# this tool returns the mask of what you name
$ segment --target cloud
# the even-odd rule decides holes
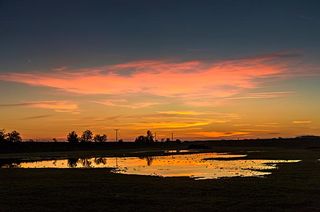
[[[32,120],[46,118],[53,116],[51,115],[46,114],[48,115],[44,115],[30,116],[26,117],[21,120]]]
[[[136,130],[152,129],[153,130],[186,130],[188,131],[198,129],[196,130],[201,130],[212,125],[220,127],[226,123],[239,118],[239,116],[235,114],[222,113],[210,112],[204,113],[200,113],[193,111],[182,111],[162,111],[154,113],[146,114],[124,115],[119,118],[117,121],[112,123],[118,127],[118,128]]]
[[[266,127],[271,128],[269,127],[274,128],[279,127],[279,123],[275,122],[269,122],[267,123],[257,124],[253,126],[260,127]]]
[[[27,102],[8,104],[0,104],[0,107],[15,107],[19,106],[35,108],[48,109],[52,110],[56,112],[71,112],[75,113],[78,112],[78,105],[74,103],[67,101],[35,101],[33,102]]]
[[[172,115],[177,115],[188,116],[201,115],[206,114],[202,112],[190,111],[158,111],[159,114]]]
[[[131,128],[136,130],[139,129],[149,129],[150,127],[154,129],[171,129],[188,128],[195,127],[206,126],[210,124],[210,122],[202,121],[187,121],[185,122],[181,121],[177,122],[173,121],[165,121],[161,122],[155,122],[139,123],[135,123]]]
[[[226,99],[233,100],[252,99],[265,99],[278,98],[288,96],[294,94],[294,92],[290,91],[277,91],[275,92],[266,92],[248,93],[248,94],[244,96],[240,96],[230,97]]]
[[[109,99],[109,100],[91,101],[98,104],[106,105],[104,106],[121,107],[134,109],[138,109],[153,106],[158,104],[160,103],[154,102],[136,102],[138,103],[129,102],[128,100],[124,99]]]
[[[217,62],[203,61],[197,60],[180,62],[163,60],[147,60],[137,61],[95,68],[71,70],[64,68],[46,72],[8,73],[0,75],[0,80],[16,82],[27,84],[33,86],[44,86],[64,90],[62,91],[82,94],[112,94],[116,95],[121,94],[140,93],[169,97],[178,97],[190,102],[197,103],[196,99],[200,97],[203,99],[208,98],[224,98],[233,96],[240,93],[244,89],[256,88],[260,80],[282,75],[286,73],[287,62],[283,60],[284,55],[275,54],[271,55],[234,60],[236,59]],[[204,100],[198,104],[206,104],[208,103]],[[112,104],[112,102],[104,102],[107,104]]]
[[[195,132],[192,134],[199,136],[207,138],[216,138],[227,137],[238,136],[251,134],[248,132],[237,131],[231,132],[227,132],[211,131],[202,131],[200,132]]]
[[[313,122],[309,120],[308,120],[295,120],[291,122],[294,124],[309,124]]]
[[[0,104],[0,107],[9,107],[24,106],[29,106],[33,104],[34,103],[28,102],[24,102],[22,103],[18,103],[4,104]]]

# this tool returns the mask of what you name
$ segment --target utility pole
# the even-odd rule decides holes
[[[115,142],[119,141],[118,140],[118,133],[119,129],[114,129],[115,131]]]
[[[172,142],[173,141],[174,135],[172,132],[171,137]]]

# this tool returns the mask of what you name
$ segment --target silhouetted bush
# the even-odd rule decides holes
[[[147,137],[146,135],[147,142],[152,143],[150,142],[154,142],[154,137],[151,131],[149,129],[147,132]]]
[[[107,141],[107,137],[104,133],[103,135],[98,134],[94,136],[94,141],[97,142],[106,142]]]
[[[74,131],[73,131],[69,133],[67,137],[68,142],[73,143],[78,143],[79,141],[79,139],[77,133]]]
[[[80,140],[82,141],[80,142],[91,142],[93,138],[93,133],[89,130],[85,130],[82,135]]]
[[[147,132],[147,135],[145,136],[142,135],[137,137],[135,140],[136,143],[153,143],[154,141],[154,137],[151,131],[149,129]]]
[[[6,136],[7,136],[4,129],[0,130],[0,142],[5,142],[6,140]]]
[[[141,135],[142,136],[138,136],[135,140],[136,143],[146,143],[146,137]]]
[[[7,133],[7,141],[11,143],[19,143],[23,140],[22,139],[19,132],[18,132],[14,130],[15,131],[10,132],[12,133]]]

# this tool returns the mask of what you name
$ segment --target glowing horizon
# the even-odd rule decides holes
[[[55,100],[43,98],[39,101],[32,100],[0,104],[1,110],[18,110],[24,123],[17,128],[25,138],[53,138],[64,139],[68,131],[76,130],[80,133],[87,128],[100,133],[107,133],[109,137],[113,137],[112,128],[119,128],[124,139],[129,140],[149,129],[157,133],[158,138],[171,137],[171,132],[175,133],[177,138],[186,139],[239,138],[294,136],[316,132],[300,132],[298,128],[303,129],[319,121],[311,117],[293,118],[286,123],[281,123],[285,117],[273,117],[261,122],[260,120],[243,120],[243,114],[249,112],[244,108],[233,108],[233,104],[241,106],[251,103],[268,102],[272,104],[297,96],[297,90],[285,90],[263,89],[273,83],[277,83],[303,76],[316,75],[310,72],[294,72],[289,68],[292,59],[288,60],[285,54],[278,54],[211,62],[194,61],[170,62],[159,60],[145,60],[113,65],[75,70],[70,70],[66,68],[56,69],[49,72],[29,72],[19,73],[13,72],[0,74],[0,80],[9,82],[18,83],[39,90],[45,89],[55,95],[64,94],[64,99]],[[67,131],[52,133],[37,133],[38,126],[48,121],[60,125],[62,121],[70,124]],[[291,131],[286,134],[285,128],[291,126],[297,128],[297,132]],[[30,122],[35,125],[33,131],[24,129],[26,125],[30,126]],[[14,127],[14,123],[8,124],[10,129]],[[92,116],[86,118],[86,112]],[[57,129],[66,127],[57,125]],[[10,121],[4,113],[3,117]],[[223,108],[232,108],[227,111]],[[28,117],[29,112],[34,114]],[[100,95],[108,97],[96,97]]]

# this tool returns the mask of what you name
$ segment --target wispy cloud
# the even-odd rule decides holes
[[[0,104],[0,107],[29,107],[36,108],[47,109],[52,110],[56,112],[77,112],[78,110],[79,109],[77,104],[72,102],[66,101],[35,101],[31,102],[26,102],[7,104]]]
[[[158,111],[159,114],[172,115],[179,115],[188,116],[201,115],[205,114],[204,112],[188,111]]]
[[[164,121],[162,122],[155,122],[139,123],[135,123],[132,127],[132,129],[146,129],[150,128],[155,129],[168,129],[173,130],[171,129],[187,128],[203,126],[206,126],[210,124],[210,122],[202,121],[184,121],[186,122],[180,121]]]
[[[91,101],[98,104],[106,105],[104,106],[121,107],[134,109],[138,109],[153,106],[159,104],[158,102],[148,102],[144,101],[138,102],[131,102],[125,99],[109,99],[107,100]]]
[[[267,99],[276,98],[285,97],[294,94],[294,92],[292,91],[278,91],[274,92],[264,92],[248,93],[247,95],[241,96],[230,97],[226,99],[234,100],[251,99]]]
[[[295,120],[291,122],[294,124],[309,124],[313,122],[309,120],[308,120]]]
[[[202,61],[197,60],[184,62],[176,62],[164,60],[157,60],[137,61],[107,66],[102,67],[74,70],[70,70],[65,68],[46,72],[12,73],[0,74],[0,80],[17,82],[35,86],[45,86],[65,90],[63,91],[83,94],[119,94],[142,93],[160,96],[185,98],[190,100],[198,98],[202,96],[213,98],[221,98],[230,97],[240,93],[244,89],[248,89],[255,88],[258,84],[258,80],[281,75],[286,73],[287,62],[282,60],[284,56],[277,54],[236,60],[226,60],[218,62]],[[107,104],[112,104],[112,102],[104,102]]]
[[[199,132],[195,132],[192,134],[206,138],[216,138],[227,137],[238,136],[251,134],[249,132],[235,131],[226,132],[212,131],[203,131]]]
[[[52,115],[47,114],[45,115],[41,115],[33,116],[29,116],[22,119],[23,120],[30,120],[41,119],[51,117]]]

